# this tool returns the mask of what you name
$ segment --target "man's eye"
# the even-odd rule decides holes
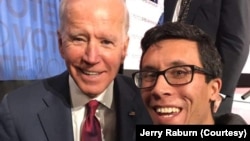
[[[81,45],[85,43],[86,41],[87,43],[87,40],[83,38],[78,37],[74,37],[72,40],[72,42],[76,45]]]
[[[172,77],[179,78],[186,76],[188,73],[189,75],[189,71],[183,70],[172,70],[170,73]]]
[[[82,41],[82,39],[80,38],[74,38],[75,41]]]
[[[105,45],[113,44],[112,43],[112,42],[108,40],[102,40],[101,43]]]
[[[142,74],[142,77],[144,80],[151,81],[156,78],[156,74],[152,72],[146,72]]]
[[[82,38],[76,37],[73,39],[73,41],[80,42],[80,41],[85,42],[86,40]]]

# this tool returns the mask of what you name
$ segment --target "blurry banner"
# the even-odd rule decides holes
[[[141,53],[140,45],[140,41],[143,36],[145,32],[145,31],[154,26],[158,23],[160,17],[163,11],[163,6],[164,0],[126,0],[126,5],[127,5],[130,16],[130,25],[129,32],[130,40],[127,55],[124,62],[123,68],[126,70],[138,70],[139,68],[139,64]]]
[[[31,80],[44,78],[52,76],[60,73],[65,70],[65,66],[63,61],[58,51],[57,34],[57,29],[59,25],[59,6],[60,0],[0,0],[0,80]]]

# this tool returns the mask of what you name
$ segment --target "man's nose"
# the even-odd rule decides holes
[[[99,60],[100,53],[99,55],[99,49],[97,44],[93,42],[89,42],[85,49],[83,56],[84,61],[89,62],[87,63],[93,64],[97,63]]]
[[[155,85],[152,89],[152,93],[154,96],[159,98],[165,95],[170,95],[172,94],[171,90],[172,92],[173,87],[168,83],[163,75],[159,75],[157,80],[156,81]]]

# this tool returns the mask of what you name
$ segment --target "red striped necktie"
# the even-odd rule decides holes
[[[96,110],[99,104],[99,102],[95,100],[90,100],[86,105],[87,114],[86,119],[82,128],[82,134],[81,141],[100,141],[102,140],[101,135],[101,129],[100,124],[98,120],[95,115]]]

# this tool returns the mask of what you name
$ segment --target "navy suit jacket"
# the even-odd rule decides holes
[[[31,85],[25,86],[6,95],[3,99],[0,106],[0,140],[3,141],[73,141],[73,134],[71,110],[68,77],[69,75],[67,71],[57,76],[48,79],[40,80]],[[114,85],[114,98],[116,107],[117,119],[117,141],[128,141],[135,140],[135,124],[151,124],[151,120],[143,105],[139,91],[135,86],[130,78],[119,75],[115,78]]]
[[[202,29],[212,37],[215,41],[216,46],[218,49],[222,57],[224,65],[223,68],[223,79],[222,77],[223,85],[220,93],[226,94],[228,98],[222,103],[220,107],[219,112],[231,112],[233,96],[236,87],[242,71],[247,59],[249,51],[250,37],[250,0],[192,0],[187,17],[185,22],[189,24],[196,25]],[[165,0],[164,5],[164,23],[172,20],[177,0]]]

